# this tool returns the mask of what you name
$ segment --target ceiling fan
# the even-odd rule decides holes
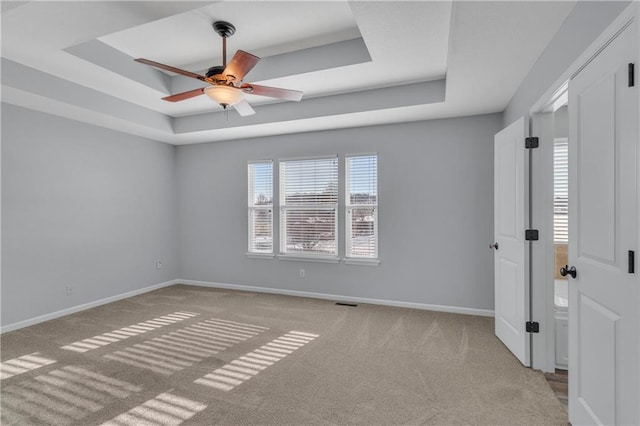
[[[209,86],[172,95],[162,98],[164,101],[177,102],[205,94],[218,103],[225,109],[231,105],[242,116],[255,114],[254,110],[244,97],[245,93],[293,101],[300,101],[303,95],[301,91],[291,90],[259,85],[251,83],[243,83],[243,77],[256,65],[260,58],[242,50],[238,50],[227,65],[226,58],[226,39],[234,34],[236,29],[231,23],[223,21],[216,21],[212,23],[214,31],[222,37],[222,51],[223,65],[210,67],[205,76],[142,58],[134,59],[138,62],[188,77],[200,80],[210,84]]]

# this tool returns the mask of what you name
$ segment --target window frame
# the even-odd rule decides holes
[[[247,210],[248,214],[247,219],[247,256],[259,258],[273,258],[275,249],[274,244],[274,176],[273,171],[275,162],[271,159],[265,159],[263,160],[251,160],[247,162]],[[256,164],[271,164],[271,181],[270,185],[271,193],[271,205],[256,205],[253,201],[255,181],[251,179],[251,167]],[[270,251],[256,251],[252,245],[252,231],[254,223],[253,221],[254,213],[260,211],[269,211],[271,214],[270,220],[271,240],[271,247]]]
[[[377,152],[368,153],[346,154],[344,160],[344,199],[345,221],[345,248],[344,259],[346,264],[372,264],[377,265],[380,263],[379,258],[379,226],[378,222],[379,202],[379,169],[378,164],[379,156]],[[376,179],[375,183],[376,187],[376,200],[375,204],[371,203],[363,204],[352,204],[351,199],[350,182],[351,178],[350,167],[350,159],[360,157],[376,157]],[[374,256],[355,256],[350,253],[353,246],[352,231],[352,210],[360,208],[366,209],[369,208],[373,209],[374,215],[374,224],[373,228],[374,242]]]
[[[297,260],[317,262],[335,263],[339,263],[339,226],[340,198],[339,194],[340,172],[340,163],[338,154],[331,154],[327,155],[278,159],[278,199],[279,221],[279,239],[278,258],[284,260]],[[315,204],[311,206],[289,205],[286,204],[286,191],[282,189],[286,186],[286,174],[283,173],[283,169],[288,162],[307,161],[313,161],[316,160],[335,160],[336,188],[336,199],[335,203],[329,203]],[[301,211],[299,210],[333,211],[335,217],[333,231],[335,252],[326,254],[307,252],[287,252],[287,211]]]

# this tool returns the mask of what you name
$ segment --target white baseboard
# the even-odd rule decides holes
[[[161,288],[177,284],[182,284],[207,287],[265,293],[339,301],[355,303],[361,303],[417,309],[471,315],[490,317],[494,317],[494,310],[489,310],[461,307],[429,304],[348,296],[293,290],[212,282],[175,279],[128,292],[112,296],[40,316],[21,321],[7,325],[0,326],[0,334],[33,325],[112,302],[152,291]]]
[[[212,282],[189,280],[176,280],[178,283],[197,286],[236,290],[265,293],[277,294],[300,297],[304,297],[349,302],[362,303],[389,306],[444,312],[489,317],[494,317],[494,311],[481,309],[451,306],[427,304],[410,302],[356,297],[292,290],[253,286]]]
[[[139,289],[105,298],[58,311],[29,319],[6,325],[0,327],[0,334],[36,324],[98,306],[134,296],[172,285],[183,283],[183,280],[171,280]]]

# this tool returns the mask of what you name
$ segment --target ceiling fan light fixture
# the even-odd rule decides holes
[[[244,98],[242,91],[236,89],[229,86],[219,85],[212,85],[204,89],[205,94],[216,102],[224,107],[231,105],[231,106],[235,105],[243,100]]]
[[[138,62],[210,84],[208,87],[194,89],[161,98],[169,102],[183,101],[200,95],[205,94],[225,109],[232,105],[239,115],[244,116],[255,114],[254,110],[246,100],[244,94],[251,94],[285,100],[300,101],[303,92],[272,87],[243,83],[244,76],[257,64],[260,58],[243,50],[237,50],[228,65],[226,59],[226,39],[235,33],[235,26],[225,21],[216,21],[212,23],[213,29],[222,37],[222,54],[223,62],[222,66],[214,66],[208,69],[206,76],[142,58],[133,59]]]

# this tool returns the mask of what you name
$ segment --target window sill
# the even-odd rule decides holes
[[[367,266],[379,266],[380,264],[380,260],[378,259],[370,259],[348,258],[344,258],[344,263],[348,265]]]
[[[272,259],[275,257],[274,254],[262,253],[246,253],[246,257],[252,259],[262,259],[266,260],[268,259]]]
[[[278,255],[278,260],[297,261],[309,262],[326,263],[333,263],[338,264],[341,258],[333,257],[320,257],[290,255]]]
[[[343,260],[345,264],[349,265],[364,266],[380,266],[380,259],[351,258],[347,258],[341,259],[337,257],[306,256],[292,255],[277,255],[279,260],[307,262],[326,263],[331,263],[336,264]],[[274,259],[276,255],[272,254],[262,253],[245,253],[246,257],[252,259],[258,259],[265,260]]]

